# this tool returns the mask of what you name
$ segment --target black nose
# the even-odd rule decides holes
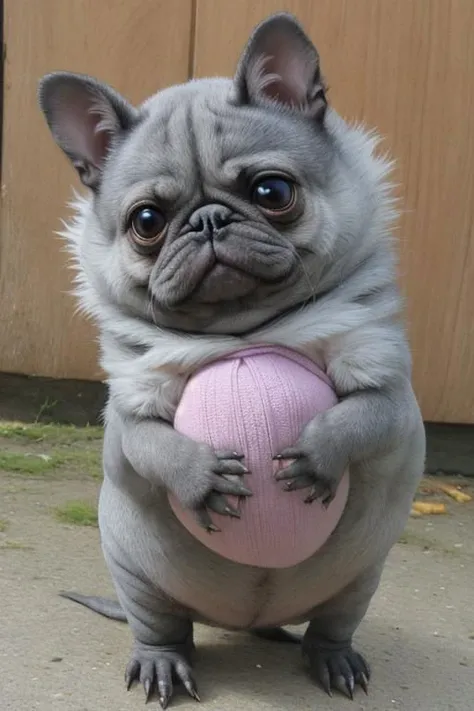
[[[189,218],[189,224],[194,231],[210,236],[217,231],[227,225],[232,221],[232,211],[224,205],[218,204],[208,204],[197,209]]]

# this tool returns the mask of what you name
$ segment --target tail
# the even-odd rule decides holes
[[[116,601],[101,597],[83,595],[79,593],[71,592],[61,591],[59,596],[69,599],[82,605],[107,618],[123,622],[127,622],[126,616],[119,603]]]
[[[101,597],[85,595],[73,592],[61,591],[60,596],[78,603],[105,617],[122,622],[127,622],[126,616],[120,605],[117,601]],[[286,630],[280,627],[270,627],[268,628],[254,628],[249,631],[253,635],[267,640],[286,643],[301,644],[301,637]]]

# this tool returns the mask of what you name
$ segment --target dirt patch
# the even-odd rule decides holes
[[[96,709],[135,710],[145,703],[140,688],[126,693],[122,679],[131,641],[127,626],[105,620],[57,595],[63,589],[115,596],[102,556],[95,512],[100,484],[101,431],[36,425],[22,429],[4,422],[0,431],[0,452],[18,456],[19,470],[0,470],[0,583],[2,594],[0,625],[2,632],[2,711],[92,711]],[[472,603],[472,579],[474,568],[474,504],[460,504],[440,495],[447,508],[447,515],[410,519],[400,543],[392,550],[381,586],[358,633],[356,643],[366,653],[373,668],[370,696],[358,693],[353,704],[340,697],[329,699],[307,677],[297,648],[250,639],[247,635],[196,626],[196,671],[203,707],[229,711],[242,707],[252,711],[269,711],[273,708],[330,711],[351,707],[356,711],[452,711],[471,708],[474,695],[474,609]],[[30,457],[50,457],[56,464],[53,469],[26,471]],[[178,694],[176,708],[197,710],[196,703]]]

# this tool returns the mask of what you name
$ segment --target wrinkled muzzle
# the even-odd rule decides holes
[[[268,223],[250,219],[221,204],[204,205],[193,213],[184,227],[165,244],[157,260],[150,279],[150,292],[155,303],[162,308],[173,309],[191,298],[198,303],[213,303],[238,299],[248,295],[262,284],[277,284],[285,281],[294,270],[297,262],[296,250]]]

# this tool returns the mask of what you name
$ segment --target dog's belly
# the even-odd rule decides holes
[[[370,554],[367,548],[367,538],[373,531],[368,532],[363,521],[354,522],[350,501],[338,527],[324,547],[310,559],[292,568],[277,570],[269,570],[241,565],[220,557],[194,539],[177,520],[166,502],[162,499],[142,507],[106,480],[101,494],[100,521],[103,542],[119,566],[130,571],[130,575],[146,576],[150,584],[187,609],[195,620],[233,629],[287,624],[304,619],[308,612],[322,602],[330,598],[352,580],[367,562],[357,553],[364,549]]]
[[[310,559],[292,568],[271,570],[254,568],[233,564],[212,554],[207,549],[189,548],[189,555],[181,555],[178,566],[170,565],[165,576],[161,573],[155,578],[158,585],[171,597],[192,611],[194,620],[231,629],[295,624],[309,619],[309,613],[320,604],[331,598],[352,581],[378,555],[379,543],[368,548],[364,521],[354,527],[343,520],[327,544]]]
[[[183,580],[182,575],[170,570],[166,586],[168,595],[192,611],[191,615],[195,621],[231,629],[247,629],[252,627],[288,624],[304,616],[314,605],[318,591],[307,590],[303,600],[294,600],[291,595],[291,579],[282,587],[277,574],[265,570],[257,572],[242,569],[237,578],[223,573],[216,582],[216,587],[211,587],[208,580],[198,581],[194,579],[192,587]]]

